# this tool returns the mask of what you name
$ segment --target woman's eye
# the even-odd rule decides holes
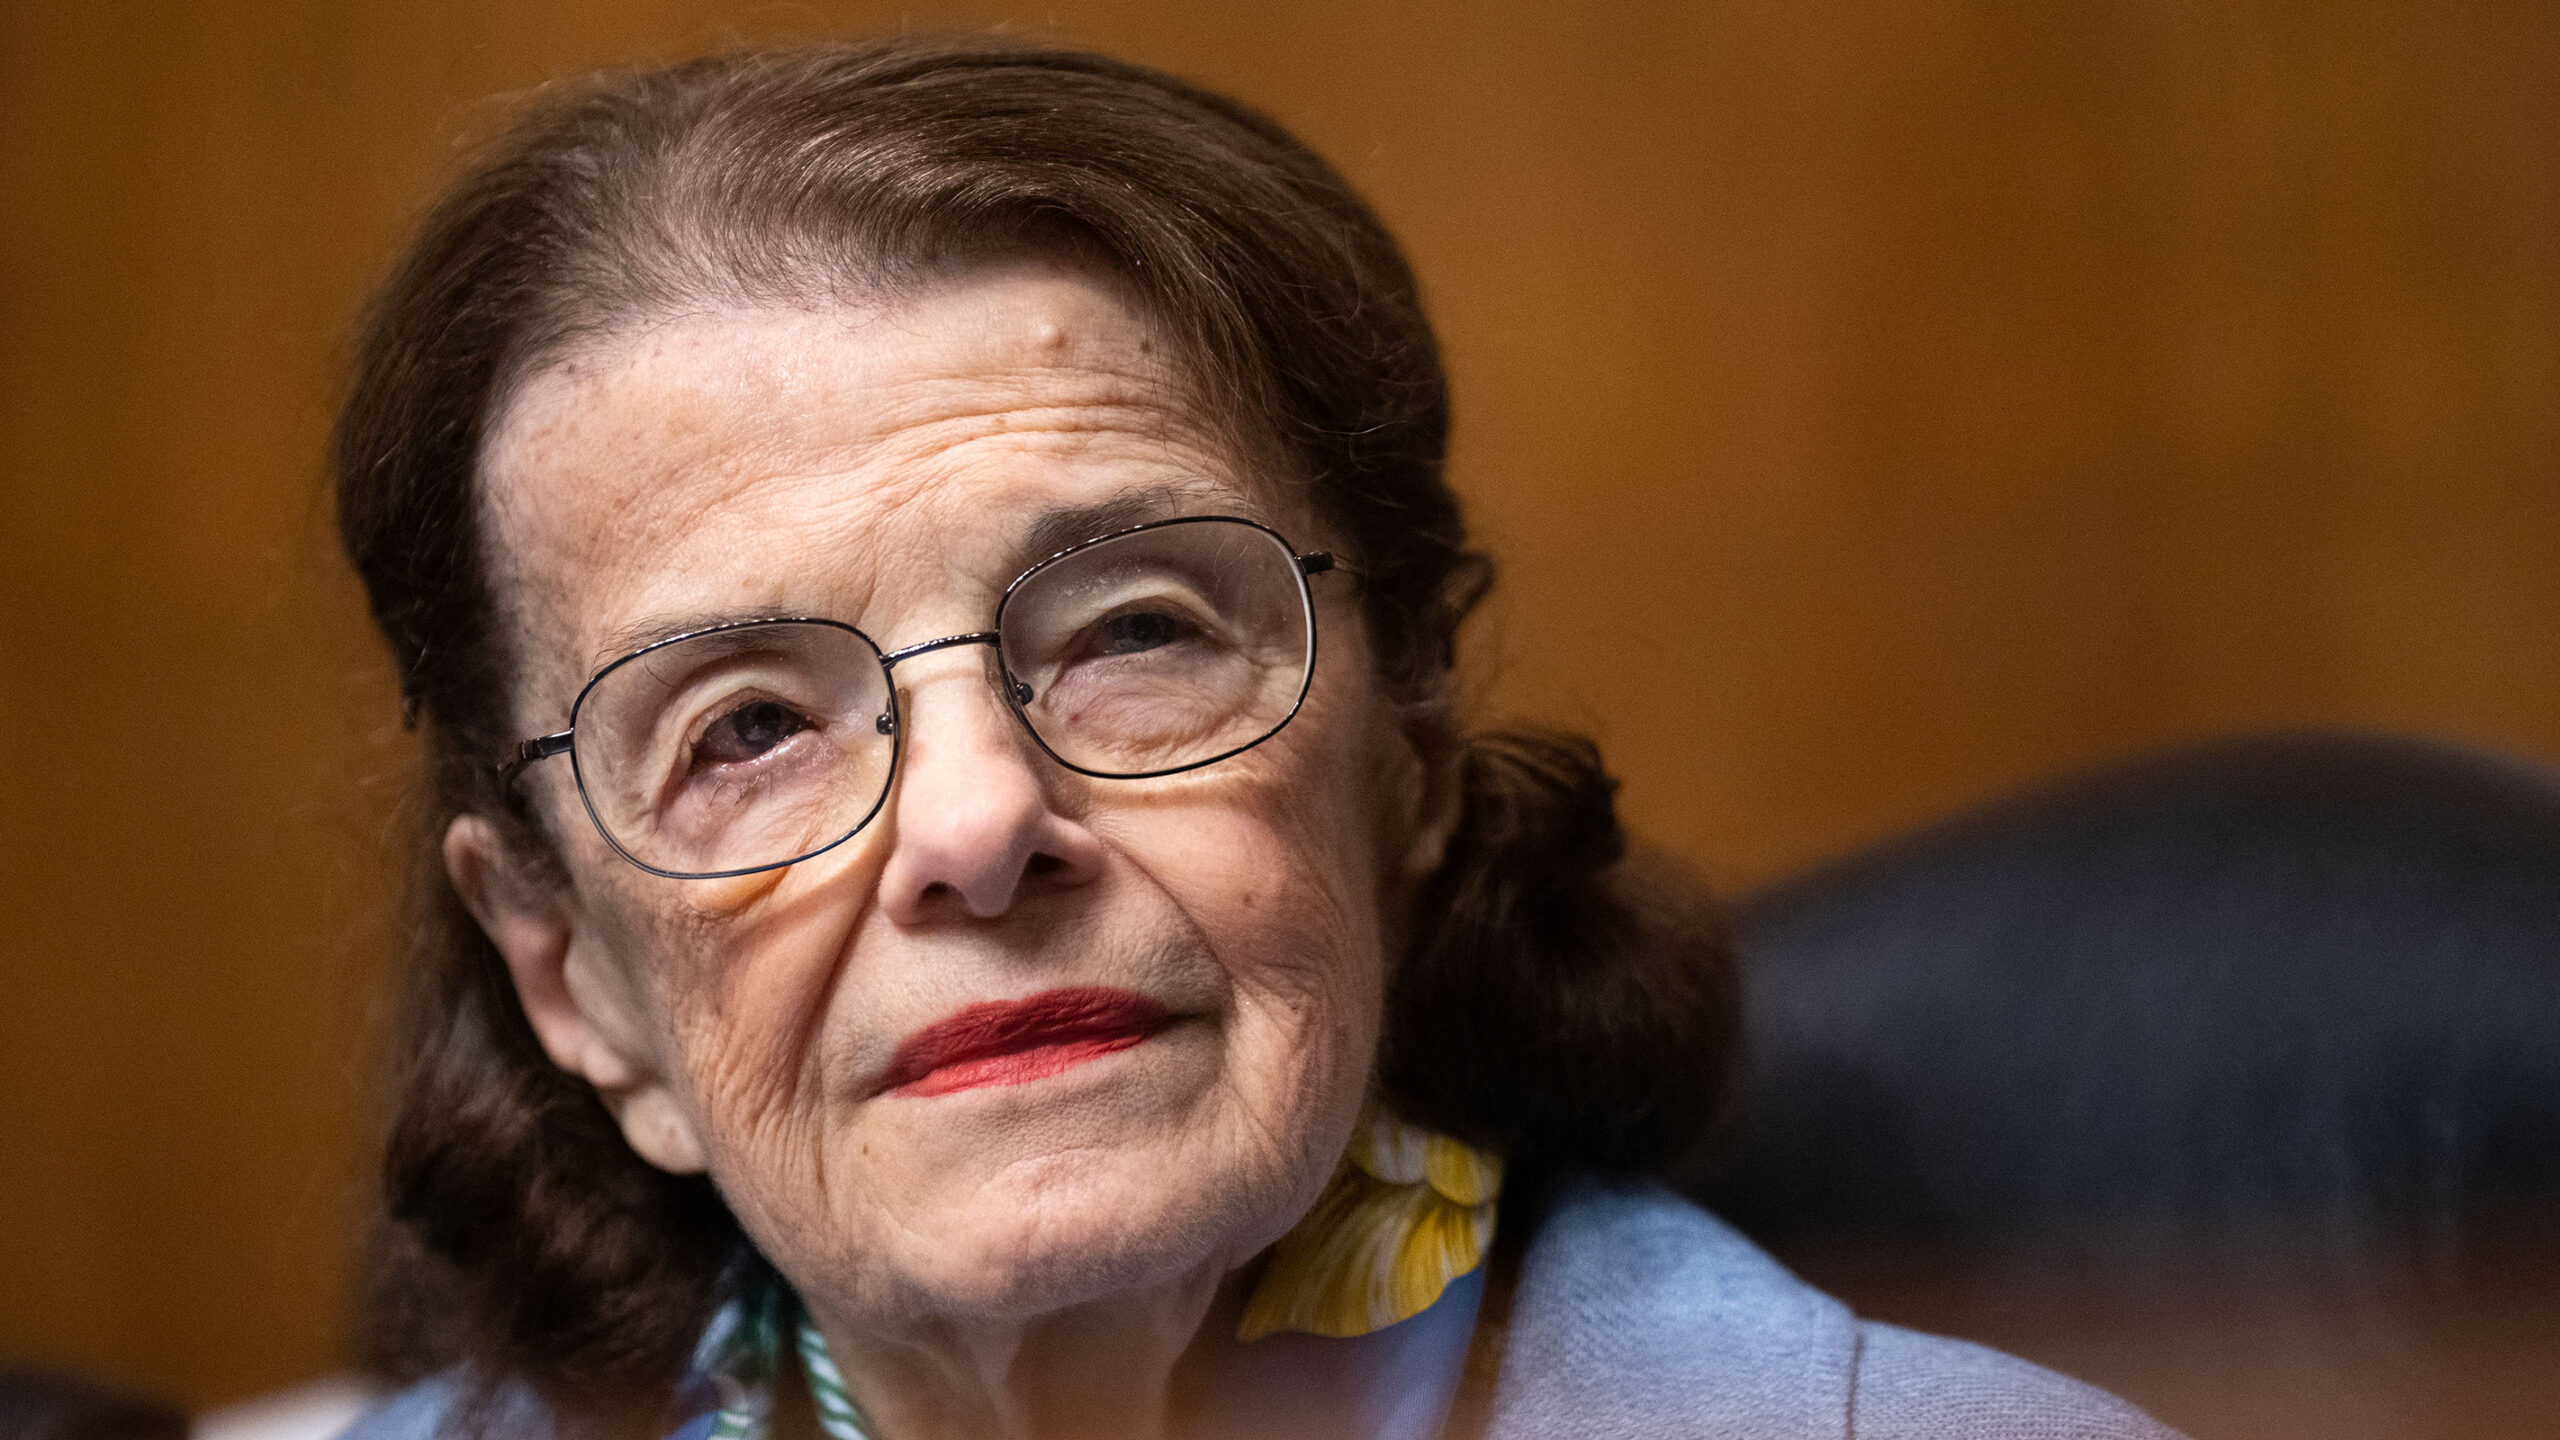
[[[698,764],[733,764],[748,762],[774,749],[810,726],[803,717],[791,708],[768,699],[744,704],[717,719],[698,743],[695,753]]]
[[[1106,655],[1126,655],[1155,649],[1183,639],[1190,627],[1176,617],[1159,612],[1141,611],[1114,615],[1101,622],[1099,652]]]

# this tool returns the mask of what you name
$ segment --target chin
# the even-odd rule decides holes
[[[805,1277],[780,1253],[773,1256],[805,1289],[810,1278],[870,1314],[844,1320],[893,1327],[920,1321],[1018,1323],[1121,1297],[1193,1283],[1210,1284],[1275,1241],[1305,1209],[1331,1171],[1330,1155],[1258,1155],[1160,1133],[1150,1139],[1056,1147],[940,1170],[937,1179],[873,1194],[857,1222],[839,1227],[834,1264],[819,1263],[836,1278]]]
[[[1047,1165],[1020,1167],[903,1238],[898,1267],[924,1307],[946,1315],[1017,1321],[1175,1284],[1200,1274],[1222,1274],[1266,1243],[1258,1198],[1226,1184],[1168,1185],[1165,1169],[1153,1164],[1119,1164],[1086,1155]]]

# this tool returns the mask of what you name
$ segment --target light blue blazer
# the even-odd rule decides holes
[[[1561,1183],[1521,1260],[1486,1440],[2177,1440],[2176,1434],[2104,1392],[1988,1348],[1859,1319],[1844,1305],[1801,1281],[1719,1219],[1656,1184],[1580,1177]],[[1352,1342],[1309,1341],[1311,1350],[1329,1350],[1306,1378],[1329,1372],[1343,1408],[1343,1440],[1435,1430],[1475,1309],[1475,1286],[1452,1287],[1449,1334],[1434,1339],[1426,1316]],[[432,1380],[396,1397],[355,1425],[342,1440],[433,1440],[455,1387]],[[544,1440],[554,1431],[538,1402],[521,1389],[502,1397],[491,1426],[510,1440]],[[704,1413],[669,1440],[692,1440],[709,1427]],[[1252,1433],[1251,1416],[1224,1417],[1240,1433]]]

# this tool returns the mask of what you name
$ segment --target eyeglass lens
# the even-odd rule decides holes
[[[722,628],[643,650],[601,673],[574,715],[573,759],[579,784],[598,829],[629,858],[660,874],[699,878],[787,865],[835,845],[866,825],[886,798],[897,749],[891,681],[880,651],[858,631],[826,620],[778,620]],[[1045,562],[1016,582],[998,609],[998,645],[1015,712],[1054,759],[1088,774],[1132,778],[1191,768],[1253,746],[1285,724],[1304,693],[1313,654],[1307,591],[1291,549],[1275,534],[1239,520],[1205,519],[1164,524],[1095,542]]]

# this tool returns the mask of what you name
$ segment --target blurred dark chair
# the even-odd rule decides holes
[[[2000,1344],[2117,1389],[2198,1434],[2560,1435],[2560,779],[2533,769],[2440,746],[2377,737],[2288,737],[2227,744],[2132,765],[2039,791],[1822,869],[1748,902],[1737,917],[1752,1009],[1747,1115],[1729,1153],[1678,1178],[1784,1259],[1874,1315]]]
[[[184,1414],[159,1402],[60,1374],[30,1369],[0,1367],[0,1440],[186,1440],[189,1427]]]

